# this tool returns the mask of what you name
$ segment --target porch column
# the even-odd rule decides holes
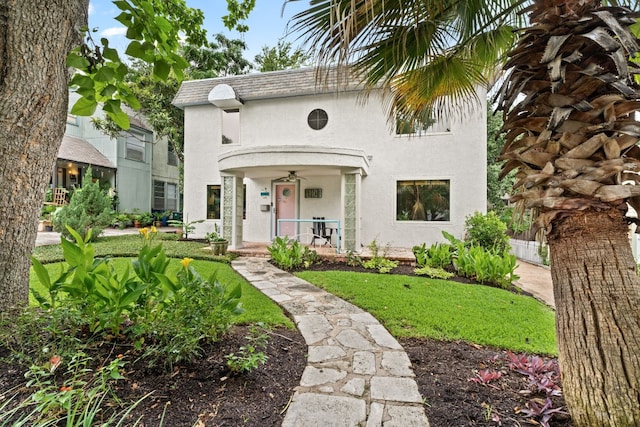
[[[234,176],[222,176],[222,213],[221,217],[222,225],[222,236],[229,241],[229,247],[233,249],[237,249],[242,247],[243,225],[243,178]]]
[[[359,250],[360,246],[360,212],[361,172],[343,175],[343,241],[341,246],[347,251],[351,251],[355,252]]]

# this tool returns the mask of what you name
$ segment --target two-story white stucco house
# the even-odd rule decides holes
[[[307,244],[312,241],[314,217],[324,219],[332,245],[344,251],[358,251],[376,238],[377,244],[406,247],[443,240],[442,230],[461,236],[466,215],[486,210],[486,111],[483,103],[475,111],[460,117],[422,124],[388,120],[386,105],[379,93],[374,92],[365,99],[357,84],[337,84],[334,77],[317,84],[315,69],[300,69],[184,82],[173,103],[185,112],[184,216],[187,221],[206,219],[197,228],[193,236],[202,237],[218,223],[233,248],[240,248],[246,242],[269,242],[278,235],[287,235]],[[479,99],[485,99],[485,91],[478,90]]]

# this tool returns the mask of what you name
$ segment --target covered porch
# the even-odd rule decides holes
[[[231,151],[220,155],[218,159],[221,176],[221,208],[220,217],[222,233],[229,241],[231,249],[242,249],[248,241],[270,241],[279,236],[287,236],[307,245],[314,243],[319,248],[335,252],[359,251],[361,246],[360,229],[361,205],[360,201],[362,180],[368,173],[369,160],[363,151],[328,147],[296,146],[267,146]]]

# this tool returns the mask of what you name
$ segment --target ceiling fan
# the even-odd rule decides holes
[[[306,178],[299,177],[296,172],[297,171],[288,171],[288,175],[283,177],[278,178],[277,181],[288,182],[294,182],[299,179],[304,179]]]

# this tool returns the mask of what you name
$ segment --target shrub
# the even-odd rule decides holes
[[[388,273],[394,268],[398,266],[398,262],[390,260],[387,257],[389,247],[388,243],[383,250],[382,254],[380,254],[380,248],[375,239],[367,246],[370,250],[371,254],[371,258],[363,262],[362,266],[367,269],[377,269],[379,273]]]
[[[291,239],[286,236],[282,237],[276,237],[271,246],[267,247],[273,262],[280,268],[284,270],[292,270],[303,266],[307,267],[312,264],[318,261],[318,256],[316,251],[312,251],[307,247],[301,246],[298,241]]]
[[[127,337],[140,349],[145,342],[146,356],[153,364],[157,359],[168,365],[196,356],[202,341],[214,341],[229,328],[232,316],[242,312],[240,300],[241,289],[240,284],[230,292],[213,277],[203,280],[190,265],[191,259],[186,258],[181,261],[183,267],[173,278],[165,274],[169,263],[161,244],[153,245],[154,232],[144,228],[140,230],[143,245],[138,256],[132,263],[132,269],[127,268],[121,275],[116,274],[107,259],[95,259],[90,230],[85,240],[75,230],[68,230],[77,239],[75,244],[63,238],[62,246],[66,264],[57,278],[51,278],[48,271],[33,257],[34,271],[46,292],[39,293],[32,288],[32,293],[42,308],[50,310],[50,318],[53,323],[48,330],[54,340],[66,339],[57,334],[75,336],[77,331],[90,331],[95,339],[106,339],[110,337]],[[67,294],[64,300],[58,297],[59,291]]]
[[[444,243],[436,243],[427,249],[424,243],[420,246],[416,246],[412,249],[416,258],[416,263],[418,267],[430,267],[438,269],[444,269],[452,265],[453,249],[452,245]]]
[[[465,242],[471,246],[475,245],[480,246],[486,250],[501,253],[510,248],[509,239],[506,233],[506,224],[493,212],[489,212],[485,214],[477,212],[472,215],[467,217],[465,221]]]
[[[114,216],[111,199],[106,192],[102,190],[97,182],[93,183],[91,168],[88,168],[83,178],[83,183],[82,187],[74,191],[69,204],[58,210],[53,217],[53,228],[65,237],[71,240],[72,236],[68,231],[67,226],[78,231],[85,238],[89,229],[93,229],[92,236],[93,239],[97,238],[101,233],[104,228],[112,224]]]
[[[512,282],[520,277],[514,273],[517,267],[516,257],[505,250],[502,254],[497,254],[492,251],[488,251],[479,246],[474,246],[467,248],[460,244],[457,248],[457,255],[454,264],[458,273],[462,276],[472,278],[483,284],[492,284],[507,289],[512,288]]]

